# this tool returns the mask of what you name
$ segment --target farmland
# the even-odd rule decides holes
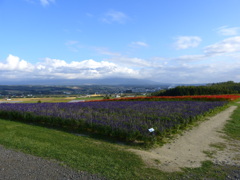
[[[136,141],[134,140],[142,141],[146,143],[153,142],[163,138],[167,134],[182,128],[185,128],[188,124],[198,120],[198,119],[217,108],[222,107],[228,103],[225,101],[119,101],[101,101],[97,102],[71,103],[57,103],[13,104],[0,104],[0,116],[7,119],[18,120],[25,122],[35,123],[53,127],[65,128],[69,130],[93,132],[99,134],[114,137],[126,141]],[[152,128],[154,132],[148,132]]]
[[[9,148],[19,149],[24,152],[44,157],[56,159],[64,162],[68,165],[77,169],[100,174],[111,179],[139,179],[144,178],[157,179],[161,178],[163,179],[174,178],[185,175],[177,173],[169,174],[153,169],[145,168],[141,160],[134,154],[124,151],[129,146],[124,146],[109,142],[106,137],[110,136],[118,142],[118,140],[129,142],[142,142],[146,144],[160,142],[171,134],[177,133],[214,112],[218,112],[226,107],[230,101],[236,100],[240,96],[227,95],[221,96],[211,96],[191,97],[177,97],[171,99],[162,97],[158,98],[127,98],[115,100],[106,100],[76,103],[41,103],[7,104],[0,104],[0,114],[1,118],[6,120],[0,120],[1,124],[1,134],[0,143]],[[187,170],[186,172],[195,173],[209,173],[204,168],[209,167],[213,172],[217,168],[208,163],[204,163],[204,167],[194,171]],[[34,125],[58,128],[60,131],[39,127]],[[67,132],[81,133],[88,136],[77,136]],[[141,145],[134,148],[144,148]],[[153,132],[148,131],[153,128]],[[14,121],[5,121],[9,119]],[[31,125],[25,125],[26,122]]]
[[[60,128],[69,131],[91,133],[110,137],[127,142],[139,142],[145,144],[154,144],[161,141],[165,137],[182,129],[195,122],[218,109],[222,109],[229,103],[227,102],[235,100],[240,97],[236,95],[207,95],[203,96],[166,96],[136,97],[99,100],[91,100],[87,102],[71,103],[22,103],[4,103],[0,104],[0,117],[7,119],[37,124],[49,127]]]
[[[146,96],[134,97],[118,98],[106,100],[94,100],[97,101],[152,101],[169,100],[192,100],[209,101],[222,101],[220,100],[232,101],[237,99],[240,98],[240,96],[238,95],[194,95],[190,96]]]

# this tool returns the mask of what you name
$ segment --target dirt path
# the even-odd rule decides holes
[[[231,145],[227,140],[222,137],[223,133],[220,132],[224,126],[227,120],[229,120],[232,113],[237,107],[236,106],[232,106],[227,109],[214,116],[203,122],[199,125],[184,133],[182,136],[180,135],[170,143],[166,144],[162,147],[154,149],[148,151],[136,150],[130,150],[139,154],[148,166],[160,169],[167,172],[180,171],[184,167],[188,167],[192,168],[201,166],[201,162],[207,160],[211,160],[216,163],[221,163],[236,164],[240,164],[240,156],[239,151],[233,150]],[[221,147],[228,142],[227,148],[220,152],[216,151],[216,147],[209,146],[213,144]],[[240,142],[235,142],[233,148],[239,148]]]
[[[60,163],[56,161],[52,160],[48,160],[20,152],[4,148],[1,144],[0,147],[0,180],[57,180],[106,180],[106,178],[101,177],[97,175],[93,175],[86,172],[76,171],[68,167],[60,165]]]

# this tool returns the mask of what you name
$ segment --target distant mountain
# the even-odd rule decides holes
[[[0,85],[149,85],[168,84],[166,83],[159,83],[154,81],[148,80],[137,79],[129,78],[106,78],[104,79],[77,79],[71,80],[63,79],[59,79],[49,80],[51,79],[43,80],[18,80],[6,81],[2,80],[0,81]]]

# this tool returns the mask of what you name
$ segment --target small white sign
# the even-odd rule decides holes
[[[151,128],[147,130],[149,130],[149,132],[153,132],[156,131],[152,128]]]

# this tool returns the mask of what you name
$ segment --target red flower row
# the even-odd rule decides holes
[[[116,98],[112,99],[94,100],[91,101],[123,101],[140,100],[152,100],[169,99],[174,99],[178,100],[179,99],[183,100],[186,99],[186,100],[193,99],[200,99],[205,100],[203,99],[214,100],[227,100],[232,101],[237,99],[240,98],[240,95],[195,95],[193,96],[159,96],[141,97],[134,97]]]

